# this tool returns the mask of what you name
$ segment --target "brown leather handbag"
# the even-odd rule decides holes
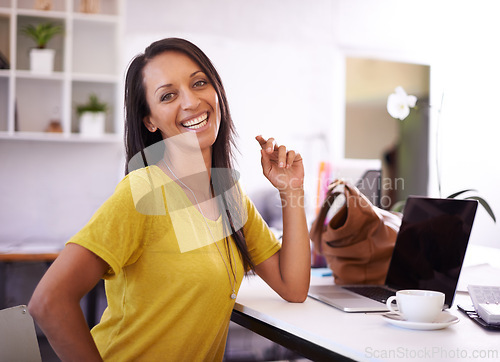
[[[348,284],[384,284],[397,235],[401,222],[401,214],[384,210],[375,206],[354,186],[341,180],[335,180],[329,187],[329,191],[317,217],[311,228],[310,235],[315,250],[324,256],[334,276],[335,284],[343,285]],[[345,203],[338,207],[331,219],[327,221],[327,216],[335,201],[341,195],[345,195]]]

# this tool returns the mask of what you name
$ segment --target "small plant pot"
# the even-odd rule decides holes
[[[102,112],[84,112],[80,117],[80,134],[87,136],[100,136],[104,134],[106,113]]]
[[[55,49],[41,49],[35,48],[30,50],[30,68],[32,73],[43,74],[51,74],[54,69],[54,65]]]

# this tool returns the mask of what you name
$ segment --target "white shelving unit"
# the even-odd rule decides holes
[[[0,139],[8,139],[87,142],[92,141],[113,142],[122,141],[122,97],[121,76],[118,57],[121,55],[123,6],[123,0],[101,0],[99,13],[88,14],[79,12],[81,0],[52,0],[52,10],[34,10],[35,0],[0,0],[0,51],[9,64],[9,69],[0,69]],[[33,41],[22,34],[19,29],[28,24],[36,24],[47,21],[63,25],[64,34],[56,35],[46,46],[56,50],[54,72],[48,75],[31,73],[29,61],[29,49],[34,46]],[[99,98],[109,104],[110,108],[108,112],[103,136],[90,137],[79,134],[79,128],[76,105],[86,102],[91,93],[97,94]],[[49,133],[45,131],[52,120],[60,121],[63,133]]]

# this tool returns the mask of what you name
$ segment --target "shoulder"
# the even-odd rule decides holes
[[[137,211],[146,215],[164,215],[165,213],[166,207],[162,190],[162,186],[166,183],[165,175],[157,166],[150,166],[135,170],[128,174],[120,183],[117,187],[117,191],[120,190],[129,194]]]
[[[161,187],[161,185],[165,183],[165,179],[166,175],[156,166],[149,166],[132,171],[121,180],[120,184],[128,182],[128,186],[131,188],[137,187],[141,189],[148,189]]]
[[[113,194],[107,202],[113,204],[118,204],[122,207],[127,208],[133,208],[140,213],[146,215],[164,215],[165,206],[163,200],[163,196],[161,191],[161,187],[164,182],[161,175],[161,170],[154,166],[147,167],[135,170],[126,175],[117,185]]]

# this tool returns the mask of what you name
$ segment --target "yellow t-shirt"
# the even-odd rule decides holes
[[[121,181],[113,194],[97,211],[87,225],[67,242],[78,244],[95,253],[109,264],[110,268],[105,281],[108,305],[99,324],[92,329],[92,334],[103,359],[109,361],[207,361],[222,360],[224,352],[230,317],[235,301],[230,298],[232,288],[226,267],[230,267],[228,253],[233,261],[236,278],[235,291],[239,289],[244,273],[242,261],[232,238],[230,238],[232,253],[227,251],[223,238],[217,242],[220,254],[212,238],[212,234],[217,241],[223,235],[221,218],[215,221],[203,217],[177,184],[173,182],[156,165],[131,172]],[[257,265],[279,251],[280,245],[247,196],[243,196],[243,204],[246,209],[246,220],[243,229],[249,251],[253,261]],[[207,224],[213,230],[211,235],[207,230]],[[190,242],[190,237],[203,240]]]

